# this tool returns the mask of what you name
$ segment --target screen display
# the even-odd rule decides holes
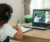
[[[50,11],[40,10],[34,10],[33,13],[33,22],[38,23],[45,23],[50,24]]]

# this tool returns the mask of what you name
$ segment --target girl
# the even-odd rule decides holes
[[[35,13],[35,17],[34,22],[41,22],[39,21],[42,17],[42,14],[39,18],[37,13],[36,15]]]
[[[7,4],[0,4],[0,41],[4,42],[4,40],[8,37],[6,36],[15,37],[17,39],[22,39],[23,35],[22,30],[21,31],[20,27],[16,26],[18,27],[14,26],[10,26],[8,23],[8,22],[11,18],[12,13],[13,11],[11,6]],[[15,29],[16,27],[16,31]],[[17,33],[17,31],[18,31],[18,32]]]

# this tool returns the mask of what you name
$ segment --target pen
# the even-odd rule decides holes
[[[19,18],[16,25],[17,28],[19,22]],[[16,29],[16,28],[15,27],[15,29]]]
[[[19,18],[16,25],[17,28],[19,22]]]

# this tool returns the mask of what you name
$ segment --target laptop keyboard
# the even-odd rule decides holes
[[[49,27],[47,26],[36,26],[39,27]]]
[[[49,29],[47,27],[49,26],[26,26],[26,28],[38,29]]]

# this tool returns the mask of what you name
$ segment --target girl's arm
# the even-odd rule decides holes
[[[18,25],[16,28],[16,25],[12,25],[12,24],[10,25],[14,28],[12,29],[16,29],[18,32],[15,33],[14,37],[17,39],[22,39],[23,38],[23,34],[21,29]]]
[[[38,19],[41,19],[41,17],[38,17]]]
[[[18,32],[13,36],[17,39],[22,39],[23,38],[23,34],[21,29],[18,25],[16,28],[16,29]]]

